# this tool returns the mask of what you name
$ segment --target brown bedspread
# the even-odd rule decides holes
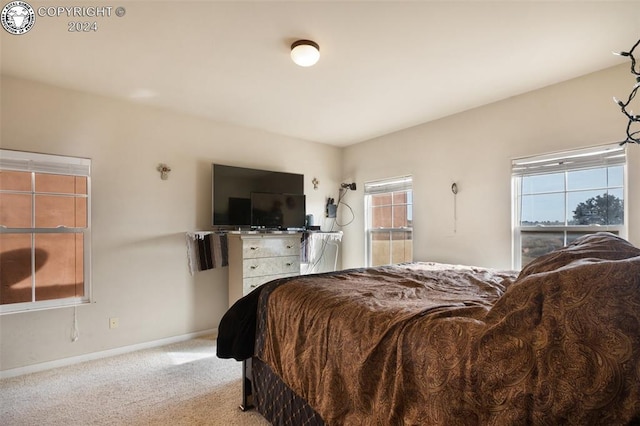
[[[600,234],[582,239],[551,256],[543,256],[523,270],[516,280],[516,273],[425,263],[418,263],[301,277],[278,287],[269,295],[264,344],[256,352],[297,394],[306,399],[328,424],[369,425],[542,424],[624,424],[640,419],[640,250],[614,236]]]

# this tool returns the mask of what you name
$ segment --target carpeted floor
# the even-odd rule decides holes
[[[255,411],[242,412],[238,407],[241,400],[241,363],[231,360],[223,360],[215,357],[215,340],[211,338],[200,338],[170,345],[6,379],[0,380],[0,425],[66,425],[230,425],[263,426],[269,424]]]

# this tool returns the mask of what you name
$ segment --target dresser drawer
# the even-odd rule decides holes
[[[281,257],[260,258],[250,259],[244,259],[243,264],[243,277],[248,278],[268,275],[285,274],[294,273],[298,274],[300,270],[300,256],[283,256]]]
[[[242,244],[243,258],[247,259],[278,256],[300,256],[300,241],[295,238],[253,238],[251,239],[244,239]]]
[[[248,278],[243,279],[243,295],[248,294],[256,288],[266,283],[276,279],[299,275],[296,271],[295,273],[283,274],[271,275],[258,277]]]

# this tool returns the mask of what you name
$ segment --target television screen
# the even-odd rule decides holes
[[[251,194],[255,192],[292,194],[304,194],[304,175],[299,174],[238,167],[218,164],[212,164],[212,226],[223,226],[246,227],[251,226]]]
[[[301,194],[292,194],[270,193],[255,192],[251,194],[251,226],[256,228],[277,229],[300,229],[304,228],[305,222],[305,195]]]

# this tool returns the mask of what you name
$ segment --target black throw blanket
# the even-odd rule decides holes
[[[259,297],[263,289],[264,285],[258,287],[249,294],[235,302],[233,306],[224,314],[219,324],[216,349],[218,358],[233,358],[239,361],[253,357],[256,326],[256,314]]]
[[[222,358],[231,358],[240,361],[250,358],[254,355],[255,342],[257,318],[257,309],[261,294],[265,291],[271,292],[276,288],[295,277],[288,277],[274,280],[258,287],[251,292],[234,303],[224,315],[219,323],[216,350],[217,357]]]

